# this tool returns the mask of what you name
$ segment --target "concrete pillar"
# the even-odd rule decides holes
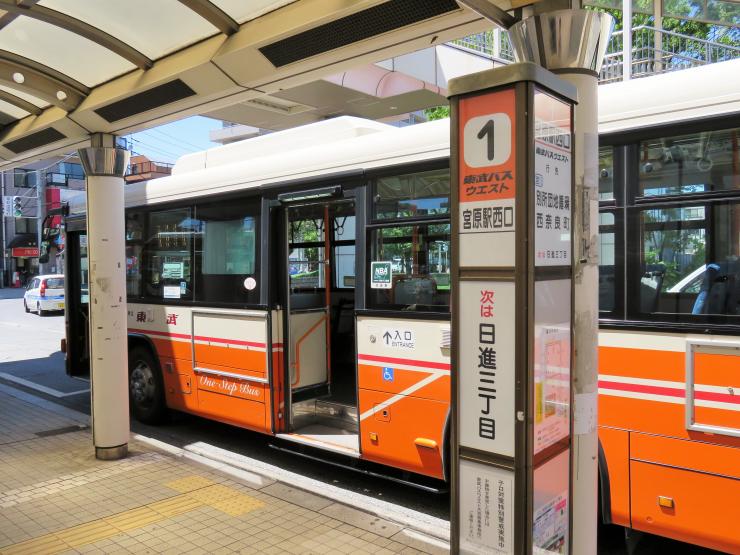
[[[93,441],[97,458],[111,460],[127,456],[129,433],[126,284],[125,279],[124,175],[130,156],[129,151],[115,147],[115,136],[95,133],[91,138],[91,147],[78,150],[86,176],[88,250],[89,264],[89,321]]]
[[[511,27],[510,34],[517,61],[533,61],[554,72],[577,87],[578,97],[574,118],[575,195],[573,276],[575,281],[573,393],[572,468],[572,554],[590,555],[597,552],[598,437],[597,433],[598,327],[598,128],[597,94],[598,77],[613,25],[613,18],[607,14],[586,10],[558,10],[529,17]]]

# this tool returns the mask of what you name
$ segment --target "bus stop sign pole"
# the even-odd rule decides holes
[[[572,277],[574,176],[573,167],[573,113],[577,89],[552,73],[533,63],[519,63],[455,79],[450,83],[451,125],[451,182],[453,261],[453,309],[452,526],[451,547],[453,553],[566,553],[570,552],[571,507],[571,389],[573,286]]]

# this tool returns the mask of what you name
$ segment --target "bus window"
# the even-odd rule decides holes
[[[165,300],[192,299],[191,266],[191,246],[194,222],[191,217],[191,208],[149,212],[148,225],[149,237],[146,244],[147,273],[146,278],[146,292],[148,296]]]
[[[350,289],[355,287],[355,225],[356,221],[354,215],[345,215],[339,214],[333,217],[334,237],[334,287],[338,289]]]
[[[740,128],[729,129],[673,136],[641,141],[639,145],[639,175],[640,179],[638,195],[648,197],[695,193],[703,193],[734,190],[740,189],[740,174],[737,145],[740,138]]]
[[[323,209],[309,207],[307,208],[296,208],[296,217],[302,217],[304,212],[306,217],[301,219],[291,220],[289,224],[289,267],[290,291],[315,291],[325,289],[325,280],[324,276],[325,266],[325,246]],[[309,214],[313,210],[316,214]]]
[[[449,195],[450,188],[448,167],[443,169],[379,178],[373,186],[375,212],[374,217],[379,220],[449,214]]]
[[[601,212],[599,216],[600,231],[599,235],[600,239],[599,286],[599,309],[603,312],[611,312],[615,310],[616,306],[616,259],[615,261],[616,248],[615,241],[616,237],[615,228],[615,216],[613,212]]]
[[[642,247],[639,292],[641,312],[680,315],[707,316],[740,316],[740,202],[706,202],[701,204],[684,204],[680,206],[653,207],[640,210],[641,243]]]
[[[371,233],[371,261],[389,261],[391,268],[391,289],[370,289],[369,308],[443,312],[449,311],[450,287],[450,223],[430,223],[416,225],[392,226],[373,229]]]
[[[599,150],[599,200],[611,200],[615,198],[614,191],[614,151],[613,147],[601,147]]]
[[[198,231],[194,235],[194,292],[196,301],[218,303],[248,303],[257,304],[259,300],[259,282],[257,273],[259,204],[237,200],[196,203],[193,227]]]
[[[142,260],[144,229],[144,214],[140,212],[133,213],[129,212],[126,216],[126,281],[127,295],[130,297],[140,297],[142,294]]]

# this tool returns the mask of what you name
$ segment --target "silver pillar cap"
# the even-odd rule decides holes
[[[580,10],[558,10],[532,16],[515,24],[509,29],[510,37],[516,60],[522,62],[527,61],[536,63],[550,70],[582,70],[598,74],[601,68],[614,22],[613,17],[605,13],[582,9]]]
[[[124,177],[130,158],[130,152],[124,149],[108,147],[86,147],[78,150],[78,154],[86,176],[96,175],[99,176],[107,176]]]

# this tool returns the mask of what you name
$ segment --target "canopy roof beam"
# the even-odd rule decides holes
[[[0,100],[4,101],[33,115],[40,115],[43,111],[43,109],[23,99],[4,90],[0,90]]]
[[[182,4],[219,29],[222,33],[228,36],[235,34],[239,29],[239,24],[226,13],[217,6],[208,0],[178,0]]]
[[[8,13],[4,17],[21,15],[31,18],[56,26],[83,37],[111,51],[127,60],[140,69],[148,69],[153,66],[153,61],[139,51],[113,36],[80,20],[54,10],[28,2],[17,3],[13,0],[0,0],[0,8]],[[0,19],[0,24],[8,24]]]
[[[74,110],[89,93],[90,89],[70,77],[47,66],[5,50],[0,50],[0,81],[12,88],[26,92],[60,108],[68,112]]]

